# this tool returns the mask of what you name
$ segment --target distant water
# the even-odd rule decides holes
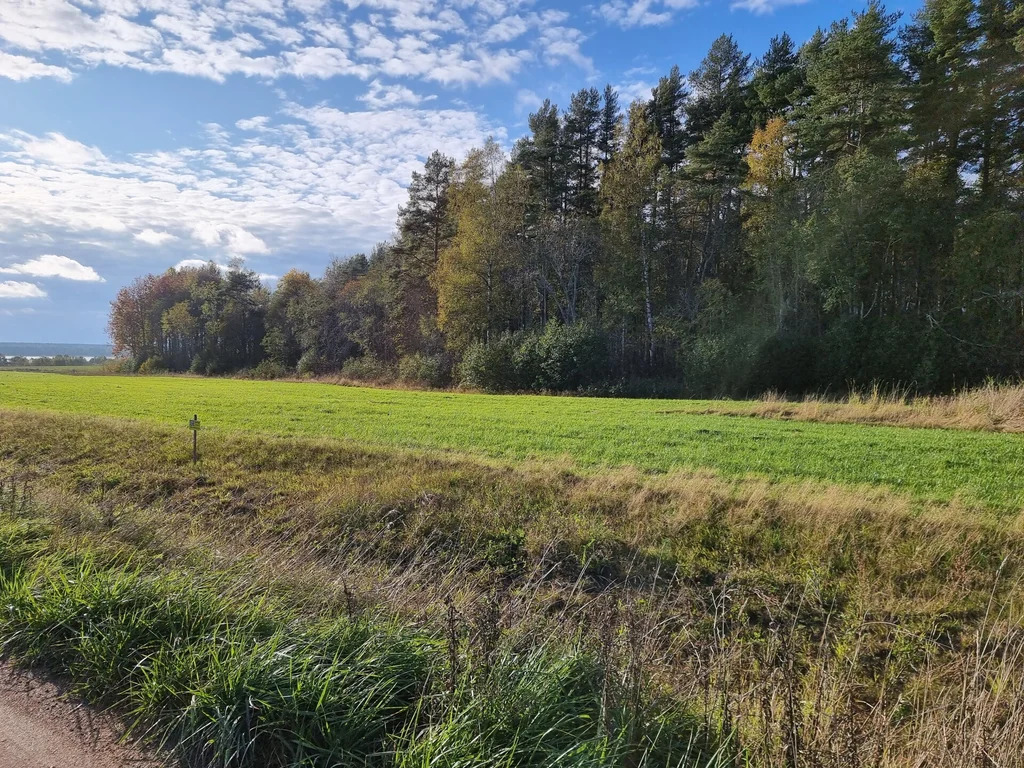
[[[99,344],[51,343],[15,342],[6,342],[0,341],[0,355],[8,357],[18,356],[31,358],[46,357],[52,357],[60,355],[91,358],[99,356],[112,356],[112,349],[109,345]]]
[[[21,357],[27,360],[35,360],[45,358],[51,358],[55,355],[16,355],[10,354],[4,356],[9,358],[14,357]],[[88,361],[104,355],[65,355],[72,357],[80,357]]]

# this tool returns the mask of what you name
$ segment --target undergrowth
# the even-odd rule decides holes
[[[1020,765],[1024,762],[1024,656],[1020,578],[1024,536],[1018,517],[954,504],[928,503],[881,491],[728,479],[696,473],[652,477],[629,471],[581,476],[562,467],[520,466],[311,440],[229,436],[211,442],[195,468],[174,431],[127,422],[23,413],[0,419],[0,640],[10,656],[64,675],[85,697],[120,710],[145,735],[189,766],[783,766],[787,767]]]
[[[117,708],[134,721],[137,732],[189,766],[260,766],[411,765],[538,766],[689,765],[715,757],[702,754],[697,725],[685,712],[656,707],[652,701],[615,697],[601,661],[578,642],[555,645],[510,643],[479,660],[455,638],[450,641],[389,622],[347,617],[315,622],[269,606],[257,595],[225,599],[215,577],[104,563],[91,556],[30,556],[32,529],[7,521],[0,548],[4,568],[0,576],[0,635],[5,653],[66,676],[82,696]]]

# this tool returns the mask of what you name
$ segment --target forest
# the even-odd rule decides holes
[[[458,160],[435,152],[413,177],[392,238],[367,253],[333,261],[320,278],[293,269],[270,291],[241,263],[175,269],[137,279],[112,302],[109,329],[116,351],[133,371],[249,372],[255,376],[326,375],[433,386],[463,385],[490,391],[574,391],[629,394],[748,395],[772,391],[796,395],[878,385],[931,393],[1024,374],[1024,4],[1018,0],[929,0],[913,18],[903,19],[876,1],[799,44],[783,33],[756,59],[726,34],[716,39],[697,69],[687,75],[676,67],[660,79],[648,99],[622,105],[614,88],[582,88],[562,108],[546,100],[529,117],[529,131],[508,152],[493,140]]]

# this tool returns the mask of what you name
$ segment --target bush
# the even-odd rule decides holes
[[[288,375],[289,371],[286,367],[269,359],[260,362],[252,371],[252,377],[256,379],[269,380],[280,378]]]
[[[365,381],[384,382],[392,379],[393,375],[390,369],[384,364],[371,355],[364,355],[359,357],[352,357],[345,361],[341,369],[341,375],[348,378]]]
[[[606,341],[602,333],[593,327],[581,323],[568,326],[552,324],[540,335],[520,332],[512,334],[507,333],[487,344],[481,342],[473,343],[464,355],[461,369],[462,383],[490,392],[502,392],[532,390],[575,391],[587,387],[602,386],[607,382],[609,365]]]
[[[142,374],[152,374],[167,372],[167,367],[161,357],[149,357],[137,368],[137,373]]]
[[[555,391],[572,391],[604,382],[608,379],[609,364],[606,340],[599,330],[586,324],[577,323],[572,325],[549,324],[537,342],[540,376],[538,388]]]
[[[296,371],[299,376],[313,376],[325,372],[326,366],[321,358],[315,350],[308,350],[299,359],[296,367]]]
[[[137,368],[136,362],[134,358],[126,357],[114,358],[105,361],[100,367],[104,373],[117,374],[127,374],[134,373]]]
[[[818,386],[817,369],[820,352],[817,340],[808,336],[790,333],[775,335],[766,340],[758,349],[746,390],[751,394],[759,394],[770,391],[779,392],[794,397],[812,392]]]
[[[448,386],[451,382],[452,365],[451,360],[446,354],[431,354],[416,353],[405,356],[400,360],[398,370],[399,379],[405,382],[437,388]]]
[[[520,391],[538,389],[543,388],[542,354],[538,335],[525,333],[520,335],[520,340],[512,354],[513,372],[515,379],[515,388]]]
[[[209,352],[204,352],[196,355],[190,364],[189,371],[196,374],[212,376],[230,372],[229,369],[217,361],[216,355]]]
[[[503,392],[514,391],[520,387],[514,361],[519,342],[517,335],[504,334],[489,344],[482,342],[476,342],[469,347],[464,354],[461,369],[462,382],[466,385],[489,392]]]

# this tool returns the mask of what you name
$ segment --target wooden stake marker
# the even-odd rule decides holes
[[[197,438],[200,427],[200,422],[196,413],[189,422],[189,427],[193,432],[193,443],[192,460],[194,464],[198,462],[198,453]]]

